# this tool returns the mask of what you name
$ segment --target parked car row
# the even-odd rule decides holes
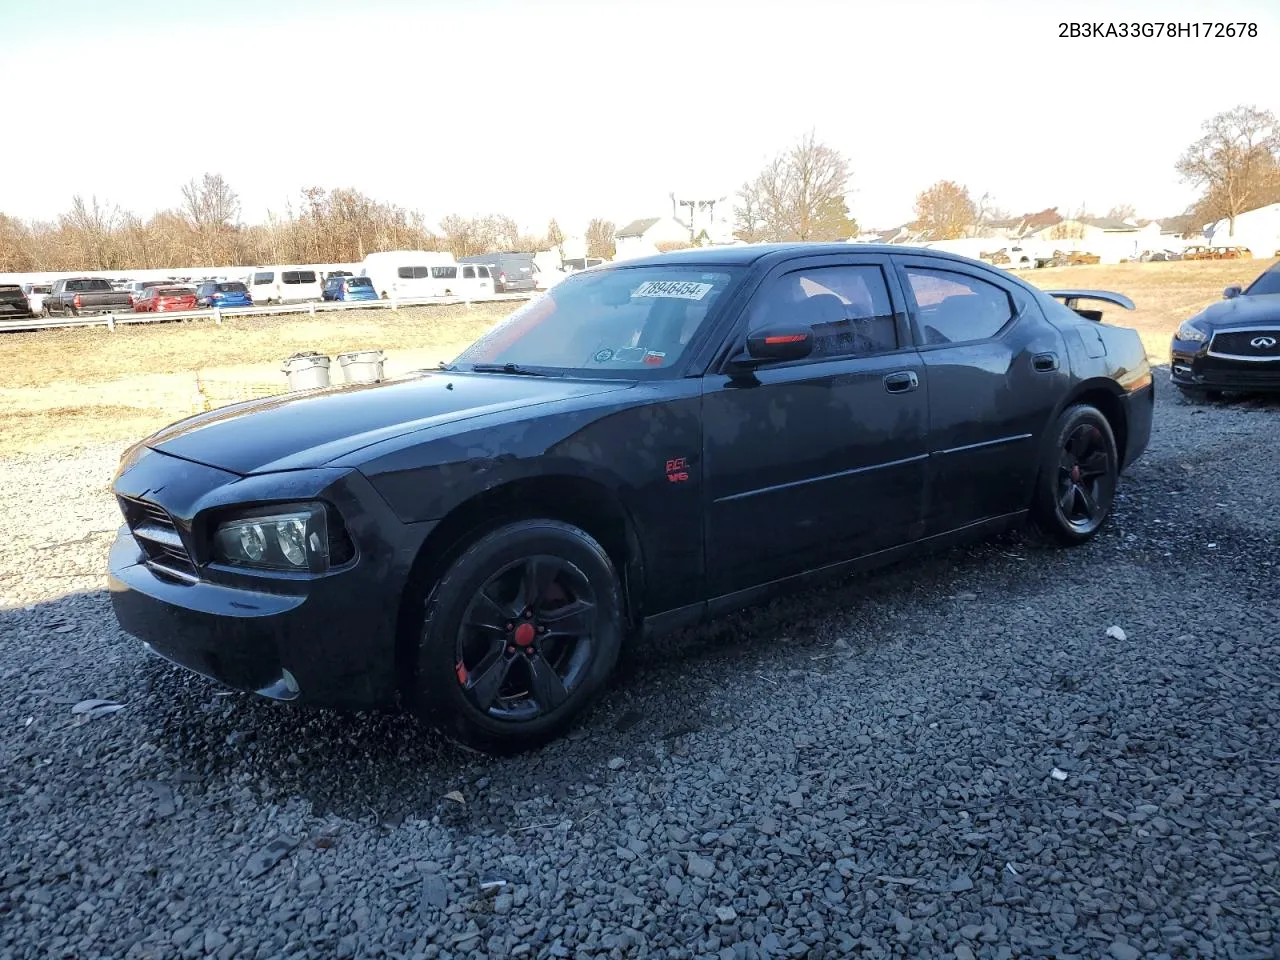
[[[1183,252],[1182,259],[1189,260],[1252,259],[1253,254],[1248,248],[1237,246],[1212,246],[1196,245],[1187,247]]]
[[[556,267],[538,263],[533,253],[503,252],[467,256],[460,260],[446,252],[404,250],[370,253],[360,266],[360,273],[342,269],[323,270],[312,266],[269,265],[251,268],[242,276],[193,277],[172,275],[162,279],[135,280],[126,278],[66,277],[50,283],[0,284],[0,317],[73,316],[126,312],[168,312],[215,307],[229,309],[286,303],[442,297],[482,298],[497,293],[530,292],[549,289],[569,274],[603,264],[600,258],[565,259]]]

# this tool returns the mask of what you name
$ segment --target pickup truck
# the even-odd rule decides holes
[[[70,278],[56,280],[50,293],[45,297],[42,309],[43,316],[61,315],[74,316],[105,313],[128,312],[132,310],[132,298],[127,291],[115,291],[108,280],[96,278]]]

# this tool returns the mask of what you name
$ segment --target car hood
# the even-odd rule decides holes
[[[1280,324],[1280,294],[1241,296],[1216,302],[1205,309],[1197,318],[1205,320],[1216,329],[1227,329],[1238,326],[1245,327],[1261,324]]]
[[[591,381],[509,375],[439,372],[372,384],[354,384],[294,393],[227,406],[182,420],[147,438],[145,445],[161,452],[242,475],[318,467],[374,443],[462,419],[617,390],[631,386],[627,381]]]

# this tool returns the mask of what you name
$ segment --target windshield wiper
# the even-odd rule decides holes
[[[473,363],[471,369],[475,372],[483,372],[502,373],[533,376],[550,376],[547,373],[523,367],[511,362],[503,364],[491,363]]]

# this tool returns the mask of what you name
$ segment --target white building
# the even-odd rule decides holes
[[[1205,233],[1214,246],[1240,246],[1249,249],[1255,258],[1269,258],[1280,254],[1280,202],[1241,213],[1236,216],[1233,231],[1228,220],[1222,219],[1206,228]]]
[[[689,227],[672,217],[654,217],[635,220],[619,229],[615,234],[616,260],[634,259],[659,254],[667,245],[692,244]]]

